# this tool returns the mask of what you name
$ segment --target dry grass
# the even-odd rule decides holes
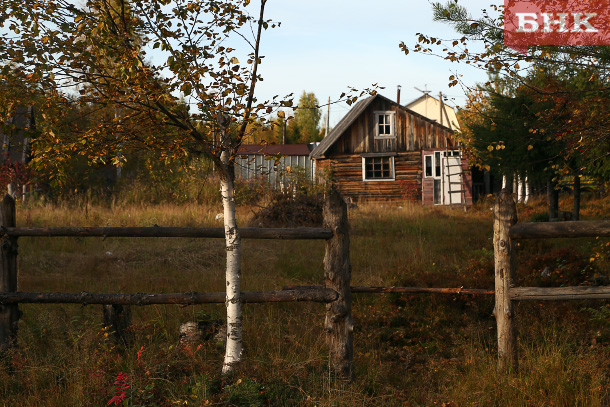
[[[297,406],[609,406],[610,331],[604,318],[595,318],[587,308],[598,310],[605,302],[545,303],[521,303],[515,309],[519,326],[521,373],[505,376],[495,372],[495,324],[491,314],[493,299],[470,296],[384,295],[356,295],[354,299],[356,380],[352,383],[339,382],[331,376],[323,331],[324,306],[317,304],[253,304],[244,307],[245,351],[237,382],[222,384],[219,374],[223,351],[212,341],[185,348],[177,346],[177,327],[182,322],[203,318],[222,318],[222,305],[187,307],[160,306],[134,307],[134,344],[126,348],[115,346],[101,324],[101,307],[70,305],[22,305],[18,349],[9,354],[0,370],[0,406],[60,406],[104,405],[125,390],[124,405],[167,406],[182,405]],[[431,209],[409,204],[398,206],[370,206],[351,211],[353,285],[398,285],[490,288],[493,284],[493,254],[491,244],[491,213],[485,204],[466,213],[439,208]],[[160,292],[197,291],[223,291],[224,248],[222,240],[168,239],[20,239],[20,291]],[[214,226],[220,208],[197,205],[164,205],[107,207],[42,205],[18,208],[18,225],[165,225]],[[271,290],[287,284],[317,284],[322,282],[323,242],[244,241],[243,281],[244,290]],[[597,265],[583,273],[576,268],[576,253],[586,259],[598,242],[581,241],[577,244],[561,242],[529,245],[520,249],[519,281],[539,282],[540,266],[545,261],[556,265],[559,272],[552,283],[586,278],[590,273],[608,272]],[[608,200],[585,201],[583,218],[591,218],[608,215]],[[519,208],[522,219],[544,210],[540,203],[532,208]],[[128,374],[130,384],[123,390],[114,382],[121,371]],[[245,225],[253,213],[248,209],[240,209],[239,222]],[[565,258],[563,264],[546,253],[557,253]],[[570,207],[566,197],[561,206]]]

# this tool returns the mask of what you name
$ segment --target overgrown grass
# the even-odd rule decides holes
[[[496,372],[495,322],[492,316],[492,296],[370,295],[354,295],[355,345],[355,382],[338,382],[331,374],[323,329],[325,306],[318,304],[253,304],[244,306],[244,361],[234,382],[224,384],[219,376],[223,351],[214,340],[184,347],[178,345],[178,325],[190,320],[223,318],[223,305],[133,307],[134,343],[126,347],[115,345],[109,332],[103,329],[100,306],[58,305],[20,305],[19,347],[7,355],[0,369],[0,406],[103,406],[112,400],[128,406],[220,405],[249,406],[609,406],[610,332],[603,301],[573,302],[530,302],[517,304],[515,312],[520,336],[520,373],[501,375]],[[493,288],[492,220],[489,205],[481,205],[467,212],[407,204],[400,206],[365,206],[350,212],[353,274],[352,285]],[[171,239],[20,238],[19,291],[161,292],[224,290],[224,245],[222,240]],[[116,204],[108,206],[42,205],[18,206],[18,225],[163,226],[221,226],[214,216],[221,211],[218,205]],[[324,243],[317,241],[247,241],[243,243],[243,290],[273,290],[288,284],[321,284]],[[548,285],[577,284],[608,271],[604,242],[593,240],[523,243],[519,250],[518,284]],[[607,199],[583,202],[583,218],[590,219],[610,214]],[[540,201],[518,209],[523,220],[545,208]],[[240,208],[239,223],[245,225],[253,214],[249,208]],[[540,275],[546,266],[552,272],[548,278]],[[603,254],[591,261],[595,249]],[[561,205],[570,206],[567,197]]]

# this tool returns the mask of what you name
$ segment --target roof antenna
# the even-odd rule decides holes
[[[427,84],[424,85],[424,90],[422,90],[416,87],[413,87],[418,91],[424,93],[425,96],[427,96],[432,92],[429,90],[427,90]]]

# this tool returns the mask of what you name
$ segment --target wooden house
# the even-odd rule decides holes
[[[393,202],[409,199],[419,199],[425,205],[472,204],[470,178],[467,171],[467,164],[453,138],[453,133],[451,129],[404,107],[380,94],[358,102],[319,145],[309,155],[315,160],[319,172],[326,171],[334,184],[344,197],[358,202],[371,201]]]

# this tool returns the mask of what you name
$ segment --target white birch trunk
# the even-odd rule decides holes
[[[234,185],[232,180],[227,176],[223,176],[221,180],[221,191],[223,204],[226,247],[226,297],[227,319],[227,339],[225,356],[222,371],[223,375],[232,373],[236,364],[240,363],[242,351],[242,321],[240,281],[241,277],[241,238],[237,227],[235,213]],[[220,157],[225,168],[229,167],[229,153],[225,150]]]

